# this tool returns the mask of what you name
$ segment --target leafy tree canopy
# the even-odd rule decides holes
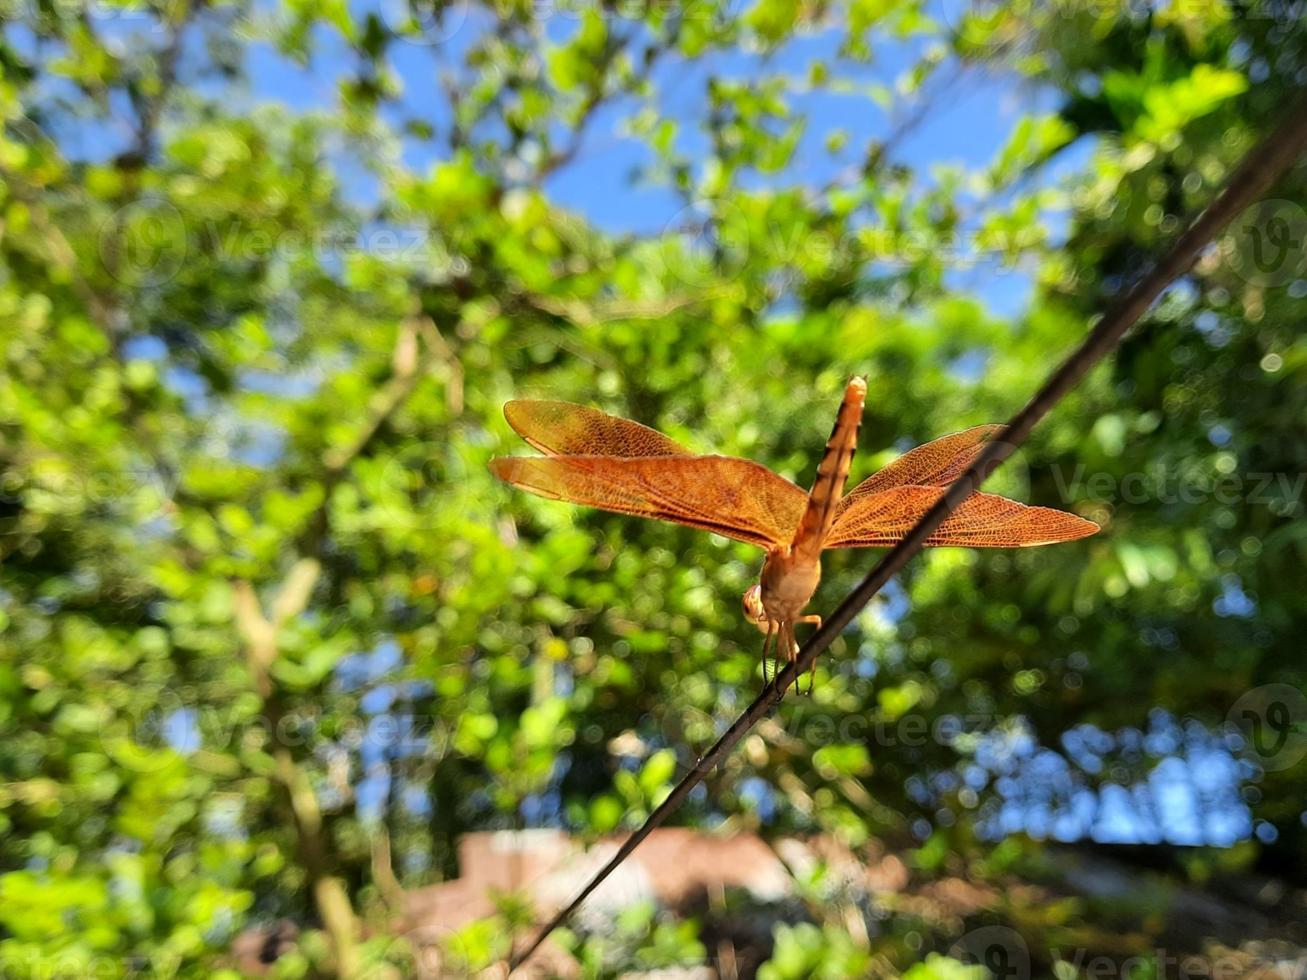
[[[1307,73],[1307,34],[1282,3],[1097,1],[962,7],[909,0],[395,5],[180,3],[22,4],[0,32],[0,318],[6,367],[0,394],[0,972],[15,976],[234,971],[229,951],[242,927],[288,917],[306,929],[283,975],[415,969],[412,949],[387,937],[395,890],[456,875],[455,840],[469,829],[559,826],[586,839],[636,825],[760,686],[759,636],[738,611],[761,557],[748,545],[525,497],[494,482],[484,464],[516,445],[500,406],[522,395],[582,401],[657,427],[695,449],[747,456],[808,483],[846,377],[866,373],[870,391],[855,480],[927,438],[1010,415],[1107,302],[1207,202]],[[1307,882],[1303,657],[1307,371],[1302,171],[1235,228],[1049,420],[995,488],[1098,520],[1104,531],[1075,545],[1015,552],[938,551],[922,556],[823,659],[812,698],[789,701],[678,815],[688,825],[833,836],[856,850],[876,841],[909,855],[914,875],[1038,876],[1051,840],[1194,846],[1169,871],[1176,882],[1256,867]],[[962,926],[893,908],[868,932],[814,880],[803,921],[778,926],[765,976],[973,975],[945,954]],[[1021,103],[986,164],[930,163],[906,150],[920,128],[977,85]],[[1025,903],[1014,889],[1005,914],[1042,962],[1057,944],[1094,947],[1125,918],[1144,949],[1161,895],[1130,911]],[[605,138],[630,149],[635,187],[669,206],[652,228],[564,205],[566,181]],[[624,924],[648,966],[708,957],[693,925],[649,919]],[[831,607],[869,564],[866,552],[830,553],[814,610]],[[1030,284],[1012,310],[991,301],[998,278]],[[516,912],[507,907],[484,943],[490,956]]]

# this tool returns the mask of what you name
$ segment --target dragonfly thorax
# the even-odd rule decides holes
[[[792,622],[798,619],[816,591],[821,575],[820,560],[797,556],[788,549],[782,550],[770,551],[763,566],[760,579],[759,600],[767,619],[776,622]]]

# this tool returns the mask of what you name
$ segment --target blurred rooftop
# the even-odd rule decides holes
[[[1243,874],[1210,881],[1207,886],[1176,889],[1162,864],[1183,862],[1189,847],[1050,845],[1043,876],[980,881],[957,875],[928,876],[913,872],[914,859],[873,843],[855,851],[830,836],[766,840],[752,833],[723,835],[682,828],[660,828],[590,896],[572,924],[587,933],[604,933],[629,907],[648,901],[661,911],[699,917],[711,965],[629,976],[713,980],[751,978],[773,953],[773,925],[801,920],[815,881],[832,903],[872,909],[887,931],[898,921],[948,927],[959,938],[946,952],[964,961],[985,962],[997,943],[1022,977],[1043,975],[1053,965],[1035,957],[1059,953],[1122,967],[1142,951],[1189,964],[1190,976],[1300,980],[1307,967],[1307,892],[1272,878]],[[494,915],[508,894],[526,898],[539,922],[562,907],[623,842],[624,836],[609,836],[589,846],[560,830],[471,832],[459,839],[459,878],[402,893],[402,911],[392,928],[419,949],[425,977],[457,976],[446,958],[458,955],[465,929]],[[280,922],[244,933],[232,950],[246,975],[265,973],[294,938]],[[1023,922],[1023,911],[1062,902],[1068,911],[1064,941],[1033,952],[1013,927]],[[1157,910],[1138,919],[1144,926],[1114,935],[1081,920],[1086,905],[1100,903]],[[579,976],[576,961],[550,940],[533,958],[523,976]],[[1187,948],[1188,936],[1212,936],[1203,949]]]

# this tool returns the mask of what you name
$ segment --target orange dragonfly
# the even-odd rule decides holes
[[[986,424],[945,436],[907,452],[844,494],[866,396],[865,379],[850,379],[810,493],[754,461],[718,455],[697,455],[652,428],[584,406],[558,401],[514,400],[504,406],[507,422],[543,457],[503,457],[490,461],[491,472],[504,481],[542,497],[704,529],[766,550],[759,583],[743,594],[744,613],[765,635],[763,650],[764,676],[768,649],[792,662],[798,649],[793,629],[800,623],[820,625],[820,616],[803,614],[821,579],[820,554],[827,548],[888,547],[900,540],[1003,427]],[[1078,539],[1098,532],[1098,524],[1062,510],[1025,505],[997,495],[975,492],[926,541],[927,546],[1028,547]]]

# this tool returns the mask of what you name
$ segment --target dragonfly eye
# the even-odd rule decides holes
[[[742,597],[742,604],[745,617],[757,624],[766,620],[766,614],[761,599],[761,586],[756,584],[746,591]]]

